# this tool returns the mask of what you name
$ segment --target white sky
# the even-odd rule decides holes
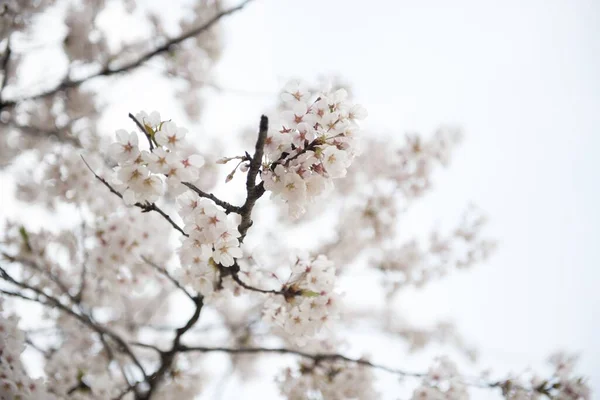
[[[204,127],[224,134],[239,129],[240,121],[251,125],[273,98],[260,93],[272,93],[289,76],[312,78],[320,74],[338,73],[352,83],[357,101],[369,109],[369,134],[403,135],[407,131],[431,132],[439,123],[460,123],[467,136],[448,170],[437,175],[437,189],[417,210],[424,223],[452,222],[469,200],[485,209],[491,220],[489,234],[499,240],[498,252],[486,264],[431,287],[426,293],[405,306],[424,320],[451,315],[464,333],[483,353],[483,365],[497,365],[517,371],[542,362],[550,352],[562,348],[583,353],[580,371],[590,377],[593,388],[600,391],[599,295],[596,286],[600,276],[599,162],[600,90],[600,4],[593,1],[383,1],[260,0],[226,22],[228,46],[219,68],[222,86],[253,92],[257,95],[223,94],[209,104]]]

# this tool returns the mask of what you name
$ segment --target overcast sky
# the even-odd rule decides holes
[[[453,220],[470,200],[485,210],[492,221],[488,233],[499,241],[499,249],[488,263],[433,286],[406,308],[424,320],[452,316],[469,340],[481,348],[484,365],[498,365],[518,371],[544,361],[548,353],[561,348],[582,353],[581,372],[591,377],[593,387],[600,391],[600,331],[599,327],[600,297],[597,287],[600,276],[600,199],[598,154],[600,147],[600,4],[593,1],[443,1],[304,1],[260,0],[226,22],[227,50],[218,70],[222,85],[251,93],[226,92],[210,103],[204,124],[207,129],[224,132],[234,131],[241,121],[251,124],[271,100],[280,83],[290,76],[312,78],[320,74],[338,73],[352,83],[357,101],[369,109],[369,134],[399,136],[408,131],[430,132],[441,123],[458,123],[467,134],[449,169],[436,176],[437,189],[416,210],[424,224]]]

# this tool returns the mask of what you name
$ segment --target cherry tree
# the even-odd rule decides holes
[[[272,110],[256,117],[256,127],[240,127],[241,152],[232,143],[234,137],[204,139],[201,151],[197,133],[158,111],[123,110],[131,122],[105,133],[99,125],[104,112],[103,93],[152,64],[156,78],[168,80],[176,89],[173,98],[192,120],[201,118],[206,91],[216,86],[211,77],[223,47],[220,21],[248,6],[249,0],[231,6],[216,0],[196,0],[172,16],[130,1],[102,0],[0,0],[0,161],[4,176],[14,176],[16,202],[62,222],[35,227],[31,220],[4,216],[0,250],[0,399],[190,399],[204,395],[214,379],[204,363],[211,353],[220,353],[240,381],[239,394],[259,374],[270,376],[282,397],[292,399],[356,399],[395,398],[403,389],[411,399],[468,399],[474,389],[485,389],[504,399],[590,399],[585,379],[575,374],[576,357],[562,352],[549,357],[550,369],[544,376],[533,372],[506,376],[463,373],[458,362],[443,354],[430,360],[430,368],[412,370],[399,359],[393,364],[358,353],[346,334],[357,326],[369,326],[372,338],[385,337],[404,342],[412,353],[439,342],[472,359],[475,353],[453,325],[444,321],[430,328],[411,324],[394,305],[394,299],[408,288],[419,288],[487,260],[496,244],[484,235],[486,217],[477,207],[468,207],[455,228],[411,236],[398,226],[402,216],[431,189],[434,170],[447,166],[462,134],[456,128],[442,127],[431,135],[409,135],[393,145],[360,128],[369,106],[356,103],[349,86],[333,78],[329,83],[291,79],[273,99]],[[48,62],[62,74],[42,83],[28,72]],[[352,279],[367,276],[379,289],[358,291]],[[384,373],[395,378],[396,389],[377,384]],[[135,33],[114,27],[119,19],[140,28]],[[48,31],[63,33],[49,45]],[[231,198],[215,195],[234,187]],[[35,314],[35,326],[21,322]],[[22,356],[35,351],[37,358]]]

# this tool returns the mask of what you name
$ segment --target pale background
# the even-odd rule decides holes
[[[456,215],[469,200],[486,210],[491,220],[490,234],[499,240],[498,252],[484,265],[437,284],[406,307],[429,318],[452,316],[467,337],[482,350],[482,365],[497,365],[516,372],[542,363],[550,352],[562,348],[582,353],[580,371],[589,377],[593,388],[600,391],[600,295],[597,288],[600,276],[600,164],[597,159],[600,148],[600,3],[593,1],[342,1],[293,1],[261,0],[227,21],[228,48],[219,69],[222,85],[250,93],[225,93],[213,105],[215,113],[207,113],[206,126],[226,132],[236,127],[238,117],[252,124],[270,97],[259,94],[274,92],[281,80],[290,76],[313,77],[325,73],[338,73],[352,83],[357,101],[368,107],[370,132],[402,135],[406,131],[431,132],[439,123],[457,123],[464,127],[466,138],[448,170],[436,175],[437,190],[418,208],[425,222]],[[388,364],[402,365],[402,357],[388,358]]]
[[[589,0],[557,1],[379,1],[258,0],[224,22],[226,51],[218,67],[218,83],[227,90],[210,94],[200,132],[235,137],[243,127],[255,126],[259,115],[272,105],[279,87],[289,76],[311,79],[323,74],[338,74],[352,84],[356,100],[368,109],[367,133],[399,137],[409,130],[428,133],[441,123],[458,123],[466,132],[466,141],[457,151],[449,169],[435,175],[436,190],[415,209],[417,225],[432,226],[439,221],[453,222],[469,201],[487,211],[491,221],[488,234],[500,242],[492,259],[474,270],[455,275],[421,293],[408,296],[404,306],[418,322],[452,318],[468,340],[481,350],[481,366],[496,366],[496,372],[521,371],[528,366],[539,367],[550,352],[561,348],[582,353],[579,371],[589,377],[593,389],[600,390],[599,294],[596,286],[600,276],[599,150],[600,100],[600,3]],[[112,89],[107,133],[127,123],[126,112],[157,109],[170,117],[177,113],[175,104],[167,104],[155,93],[161,89],[140,82],[137,92],[116,84]],[[403,353],[390,351],[389,343],[372,343],[365,336],[363,348],[369,348],[374,361],[405,368]],[[11,182],[4,175],[2,209],[8,214],[31,215],[31,210],[18,209],[8,200]],[[273,398],[275,392],[258,384],[241,398]],[[388,398],[393,398],[399,384],[384,376],[383,387]],[[235,385],[229,385],[222,398],[239,398]],[[478,393],[476,398],[488,398],[488,394]]]

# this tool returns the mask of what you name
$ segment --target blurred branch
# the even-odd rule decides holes
[[[355,359],[339,354],[310,353],[297,350],[284,348],[265,348],[259,347],[237,348],[213,347],[203,347],[199,346],[191,347],[181,345],[178,351],[185,352],[222,352],[230,354],[250,354],[265,353],[288,354],[298,356],[304,358],[311,359],[317,363],[324,361],[334,361],[338,360],[378,369],[390,373],[407,377],[426,377],[426,373],[411,372],[376,364],[364,359]]]
[[[20,282],[6,272],[7,271],[0,266],[0,278],[13,285],[25,290],[29,290],[36,294],[33,298],[17,292],[13,292],[1,290],[2,293],[29,301],[36,302],[44,306],[51,308],[55,308],[76,319],[102,337],[105,336],[110,337],[119,347],[121,351],[128,355],[132,361],[140,371],[144,377],[147,377],[145,370],[136,356],[125,341],[117,334],[112,331],[108,328],[94,322],[91,317],[80,310],[77,312],[65,305],[56,298],[25,282]]]
[[[135,69],[156,56],[169,51],[176,45],[186,40],[199,35],[206,31],[218,22],[224,17],[232,14],[244,8],[244,7],[253,0],[245,0],[239,5],[218,13],[202,25],[193,29],[174,38],[168,39],[163,45],[159,46],[152,50],[143,54],[135,60],[119,67],[111,68],[110,63],[104,66],[100,71],[82,78],[72,80],[67,78],[55,87],[43,92],[29,96],[12,99],[8,99],[5,101],[0,101],[0,110],[5,107],[12,107],[20,102],[30,100],[34,100],[50,96],[67,89],[78,87],[88,81],[98,77],[116,75]],[[109,60],[117,57],[117,55],[108,58]]]
[[[7,85],[9,72],[9,62],[12,51],[11,49],[10,36],[7,40],[6,47],[0,64],[0,68],[2,75],[2,80],[0,83],[0,111],[2,108],[2,93]]]
[[[158,272],[164,276],[170,281],[179,289],[189,298],[193,301],[195,301],[195,297],[183,287],[184,286],[171,275],[169,273],[165,268],[159,266],[147,258],[143,256],[141,257],[146,263],[154,268]]]
[[[62,128],[50,129],[46,129],[33,126],[26,125],[22,125],[10,120],[7,122],[0,122],[1,125],[18,130],[28,135],[42,138],[46,138],[54,136],[59,140],[63,142],[68,142],[72,144],[77,147],[82,147],[81,142],[78,138],[73,136],[66,133],[66,129],[68,129],[68,126]],[[1,103],[0,108],[1,110]]]

